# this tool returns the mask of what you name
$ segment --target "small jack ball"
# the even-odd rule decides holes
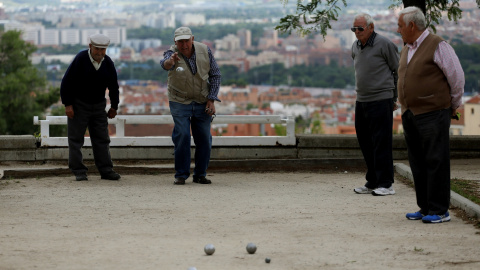
[[[249,254],[253,254],[255,253],[257,248],[255,244],[253,243],[248,243],[246,247],[246,249]]]
[[[266,259],[265,257],[265,262],[268,263],[270,263],[271,259],[267,257]]]
[[[212,255],[215,251],[215,246],[214,248],[213,244],[207,244],[206,246],[205,244],[204,250],[207,255]]]

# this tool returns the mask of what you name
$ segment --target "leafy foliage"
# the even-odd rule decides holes
[[[291,14],[280,19],[280,24],[274,29],[291,34],[292,30],[297,30],[302,37],[309,34],[312,32],[320,32],[325,37],[328,29],[331,29],[330,21],[336,21],[338,17],[338,11],[341,10],[340,3],[345,7],[347,6],[346,0],[325,0],[325,4],[323,9],[318,9],[316,8],[322,5],[322,0],[313,0],[309,1],[304,5],[302,0],[297,0],[297,9],[298,13],[293,15]],[[284,0],[285,5],[289,0]]]
[[[21,32],[17,31],[8,31],[0,34],[0,134],[12,135],[33,134],[35,130],[33,123],[33,116],[43,114],[45,108],[58,101],[59,97],[59,88],[46,90],[46,79],[39,74],[37,69],[32,64],[29,59],[30,55],[36,50],[35,46],[29,43],[24,42],[21,38]]]
[[[446,11],[448,20],[457,22],[462,16],[462,11],[459,7],[459,0],[426,0],[424,1],[407,1],[410,3],[413,3],[408,5],[415,5],[415,2],[425,2],[426,6],[426,11],[425,15],[428,27],[432,29],[435,34],[436,31],[435,24],[439,24],[442,17],[442,12]],[[402,4],[406,5],[406,1],[394,0],[395,3],[390,6],[390,8],[400,7]]]
[[[264,28],[273,28],[275,24],[272,24],[236,23],[238,24],[214,25],[189,26],[191,29],[196,41],[208,40],[213,41],[224,37],[229,34],[235,33],[241,29],[248,29],[251,31],[252,41],[252,45],[255,46],[258,44],[258,40],[263,36]],[[144,26],[136,29],[127,30],[127,35],[129,39],[160,39],[163,45],[169,45],[174,43],[173,36],[175,29],[173,28],[161,28],[161,29]]]
[[[453,46],[463,68],[465,76],[465,92],[480,92],[480,82],[478,79],[478,74],[480,74],[480,45],[476,44],[468,45],[462,44],[457,45],[453,45]]]
[[[284,17],[280,19],[280,23],[274,28],[285,33],[290,33],[296,31],[303,35],[310,34],[312,31],[319,32],[324,38],[327,34],[327,30],[331,28],[330,21],[336,21],[338,17],[338,11],[342,10],[341,3],[345,8],[347,5],[347,0],[314,0],[308,1],[305,5],[303,0],[297,0],[297,14],[288,14]],[[393,0],[390,8],[395,8],[405,4],[419,6],[426,4],[426,15],[427,25],[436,33],[435,24],[439,24],[442,17],[442,12],[446,10],[448,20],[457,22],[462,16],[462,11],[459,7],[459,0],[416,0],[411,1]],[[289,0],[281,0],[285,5]],[[477,0],[477,4],[480,8],[480,0]]]
[[[240,73],[236,67],[232,66],[224,66],[220,67],[222,74],[222,84],[228,85],[231,84],[241,85],[245,83],[259,85],[289,85],[303,87],[322,87],[343,88],[355,84],[354,71],[353,67],[340,67],[333,61],[327,66],[318,65],[314,66],[297,65],[287,69],[280,63],[269,65],[259,66],[251,69],[245,73]]]

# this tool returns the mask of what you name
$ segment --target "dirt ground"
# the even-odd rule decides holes
[[[363,173],[352,172],[330,173],[251,173],[235,172],[210,174],[213,185],[192,184],[190,177],[185,186],[174,186],[172,175],[124,175],[120,181],[105,181],[92,174],[86,182],[74,182],[72,177],[50,177],[0,181],[0,269],[142,269],[187,269],[194,266],[197,270],[216,269],[302,269],[480,269],[480,231],[452,213],[452,221],[444,224],[424,224],[420,221],[408,221],[404,214],[416,210],[414,189],[398,181],[394,185],[397,195],[382,197],[354,194],[353,188],[364,184]],[[216,247],[215,253],[208,257],[203,250],[204,246],[210,243]],[[250,242],[257,244],[257,253],[247,254],[245,247]],[[271,263],[265,263],[265,257],[271,258]]]

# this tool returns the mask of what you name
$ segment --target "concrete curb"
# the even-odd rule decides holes
[[[363,159],[333,159],[259,159],[237,160],[211,160],[208,170],[208,173],[237,171],[254,172],[293,171],[343,171],[347,170],[351,171],[360,170],[364,170],[365,164]],[[42,167],[41,165],[36,167],[14,167],[0,170],[0,179],[17,178],[29,178],[55,176],[73,176],[67,165],[56,165]],[[167,173],[174,174],[174,164],[170,163],[152,164],[143,165],[135,164],[131,165],[119,164],[114,166],[114,170],[122,175],[125,174],[154,174]],[[94,164],[87,165],[88,170],[88,174],[99,174]]]
[[[474,203],[462,196],[451,190],[451,196],[450,203],[454,206],[460,208],[465,211],[468,215],[472,217],[479,218],[480,216],[480,206]],[[400,174],[408,179],[413,182],[413,176],[410,167],[404,164],[400,163],[396,163],[394,164],[396,172]]]

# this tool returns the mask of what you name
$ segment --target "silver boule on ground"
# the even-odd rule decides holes
[[[253,243],[248,243],[246,247],[246,249],[249,254],[253,254],[255,253],[257,248],[255,244]]]
[[[207,244],[206,246],[205,244],[204,250],[207,255],[211,255],[215,252],[215,248],[213,244]]]

